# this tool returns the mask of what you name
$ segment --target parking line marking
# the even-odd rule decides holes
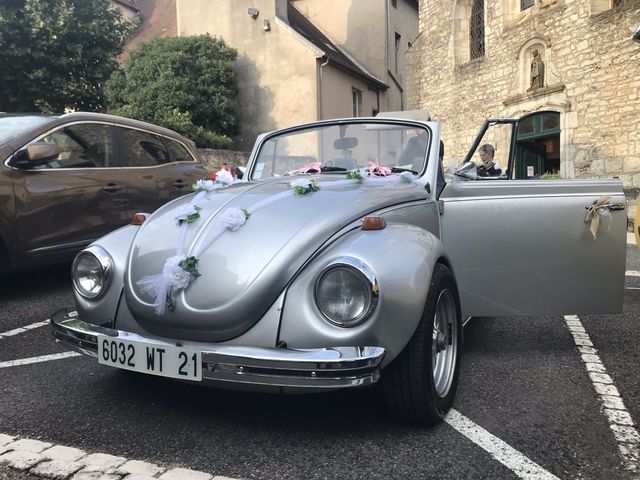
[[[635,290],[640,290],[640,287],[625,287],[626,289]]]
[[[49,324],[49,319],[44,321],[35,323],[14,329],[6,332],[0,333],[0,338],[9,337],[17,335],[21,333],[24,333],[30,330],[44,326]]]
[[[640,275],[640,271],[634,270],[627,270],[625,273],[626,277],[627,276],[639,277]]]
[[[618,445],[618,449],[622,458],[625,469],[634,472],[638,471],[640,456],[640,435],[631,416],[627,410],[619,393],[594,347],[579,318],[575,315],[565,315],[564,319],[573,337],[594,388],[602,404],[604,413]]]
[[[60,353],[36,357],[32,357],[10,361],[0,362],[0,368],[6,368],[30,364],[50,361],[79,356],[82,354],[72,351]]]
[[[636,243],[635,234],[630,232],[627,232],[627,244],[631,244],[635,245]]]
[[[464,436],[483,449],[491,455],[495,459],[515,473],[519,478],[527,480],[560,480],[556,476],[546,470],[489,432],[455,410],[451,409],[446,417],[444,421]]]

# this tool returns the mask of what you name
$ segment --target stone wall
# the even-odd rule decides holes
[[[435,120],[442,122],[447,154],[462,159],[485,119],[493,117],[520,117],[540,111],[556,111],[561,115],[561,173],[565,178],[620,177],[626,188],[640,188],[640,45],[631,40],[634,29],[640,21],[640,1],[623,0],[620,5],[594,15],[592,0],[536,0],[534,8],[519,12],[519,3],[506,0],[485,0],[485,56],[471,61],[464,58],[468,44],[464,15],[470,12],[471,0],[454,0],[442,2],[420,1],[420,34],[408,53],[407,108],[426,108]],[[546,68],[545,88],[532,92],[527,92],[531,51],[534,47],[542,50]]]
[[[225,150],[213,149],[198,149],[199,154],[204,161],[208,169],[214,172],[219,170],[222,163],[228,163],[231,167],[246,166],[250,153],[251,152]]]

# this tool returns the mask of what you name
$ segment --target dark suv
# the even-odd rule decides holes
[[[129,222],[135,213],[153,211],[167,201],[192,192],[191,186],[194,181],[206,177],[209,173],[200,160],[194,143],[170,130],[142,122],[109,115],[88,113],[70,113],[58,116],[18,114],[12,115],[0,114],[0,269],[2,273],[67,261],[90,242]]]

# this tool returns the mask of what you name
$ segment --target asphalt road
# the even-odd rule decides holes
[[[495,479],[528,478],[498,460],[477,441],[445,423],[429,429],[399,423],[389,417],[377,389],[289,397],[217,390],[124,372],[101,366],[86,356],[58,360],[0,368],[0,433],[27,438],[171,466],[178,466],[240,479]],[[615,438],[564,317],[474,319],[466,326],[461,379],[454,409],[480,429],[503,442],[550,475],[562,479],[630,479],[635,477],[625,467]],[[623,314],[579,317],[634,421],[640,420],[640,330],[637,323],[640,306],[640,277],[627,276]],[[44,320],[58,308],[72,305],[68,266],[0,279],[0,334]],[[53,343],[48,325],[0,339],[0,366],[14,360],[69,351]],[[31,479],[38,478],[0,466],[0,480]],[[635,246],[628,246],[627,270],[640,270],[640,256]]]

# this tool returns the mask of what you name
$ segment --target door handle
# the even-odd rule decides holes
[[[102,187],[103,191],[111,193],[121,191],[123,186],[112,183],[110,183]]]
[[[187,185],[181,178],[173,183],[173,186],[180,189],[185,187]]]
[[[625,210],[626,206],[625,207],[625,203],[607,203],[603,205],[598,208],[605,208],[609,210],[610,211]],[[587,205],[584,209],[588,210],[594,206],[592,205]]]

